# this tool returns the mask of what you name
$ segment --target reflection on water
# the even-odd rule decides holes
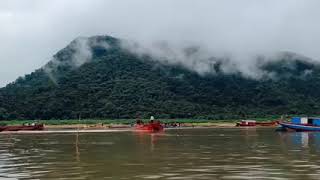
[[[242,128],[238,129],[198,129],[172,130],[157,134],[149,134],[133,132],[101,133],[47,134],[23,134],[0,135],[0,179],[319,179],[320,171],[320,155],[320,133],[292,132],[284,133],[274,132],[273,128],[249,129]]]
[[[279,133],[281,139],[291,146],[297,148],[297,149],[301,149],[312,148],[312,150],[319,151],[320,153],[320,132],[291,132],[287,133]]]

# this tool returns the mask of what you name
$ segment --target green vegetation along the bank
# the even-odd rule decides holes
[[[136,123],[136,119],[103,119],[99,120],[95,119],[87,119],[79,120],[73,119],[75,120],[12,120],[0,121],[1,126],[2,125],[18,125],[25,124],[40,123],[48,125],[64,125],[85,124],[90,125],[97,124],[123,124],[128,125]],[[196,119],[158,119],[163,123],[169,123],[173,122],[178,123],[235,123],[239,121],[241,119],[221,120],[216,120]],[[280,118],[277,116],[271,116],[273,117],[265,118],[256,118],[253,120],[262,121],[270,121],[277,120]],[[144,122],[148,122],[150,120],[148,119],[143,119]]]

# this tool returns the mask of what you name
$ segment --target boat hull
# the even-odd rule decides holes
[[[253,124],[247,124],[237,123],[236,126],[243,127],[254,127],[257,125],[252,123]]]
[[[155,132],[163,131],[164,129],[162,125],[150,124],[146,124],[148,125],[139,125],[135,127],[135,130],[138,131]]]
[[[23,126],[1,126],[0,128],[0,132],[5,131],[29,131],[38,130],[42,130],[44,129],[44,125],[40,124],[40,125],[25,126],[21,125]]]
[[[243,127],[247,127],[262,126],[273,126],[277,125],[277,122],[275,121],[271,121],[273,122],[239,122],[235,125],[238,126]]]
[[[299,124],[287,123],[281,122],[279,123],[282,128],[290,130],[299,131],[320,131],[320,126],[315,126],[307,125]]]
[[[273,122],[257,122],[256,125],[259,126],[276,126],[277,124],[277,122],[275,121],[271,121]]]

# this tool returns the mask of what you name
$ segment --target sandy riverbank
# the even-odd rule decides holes
[[[122,129],[129,129],[133,127],[131,125],[121,124],[105,124],[107,125],[99,124],[88,125],[86,124],[75,124],[73,125],[45,125],[45,128],[48,130],[55,130],[59,129],[64,130],[70,129],[77,130],[103,130]],[[224,123],[218,122],[220,123],[181,123],[180,125],[181,128],[188,127],[186,128],[199,127],[235,127],[235,123]]]
[[[121,124],[108,124],[104,125],[100,124],[89,125],[85,124],[75,124],[73,125],[45,125],[45,129],[41,131],[8,131],[0,132],[0,134],[35,134],[56,133],[91,133],[112,132],[124,132],[135,131],[135,130],[131,125]],[[222,122],[224,123],[221,122],[217,123],[183,123],[180,127],[172,128],[167,128],[164,130],[179,129],[183,129],[204,128],[247,128],[245,127],[236,127],[234,123]],[[255,127],[248,127],[251,128],[257,128]],[[256,127],[260,128],[259,126]]]

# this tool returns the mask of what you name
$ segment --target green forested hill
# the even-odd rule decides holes
[[[89,37],[89,59],[84,59],[81,63],[73,61],[78,45],[73,42],[55,55],[53,60],[44,67],[8,85],[0,90],[0,119],[75,119],[80,113],[82,118],[127,118],[146,117],[153,115],[163,118],[205,118],[220,119],[234,117],[291,114],[320,114],[320,67],[304,60],[293,57],[288,57],[262,64],[261,68],[266,72],[272,74],[274,78],[262,78],[258,79],[246,78],[239,73],[225,74],[219,71],[221,64],[217,63],[214,68],[217,73],[202,75],[178,65],[163,64],[147,56],[137,56],[121,48],[120,41],[109,36]],[[102,43],[107,43],[107,48]],[[84,56],[88,54],[78,54]]]

